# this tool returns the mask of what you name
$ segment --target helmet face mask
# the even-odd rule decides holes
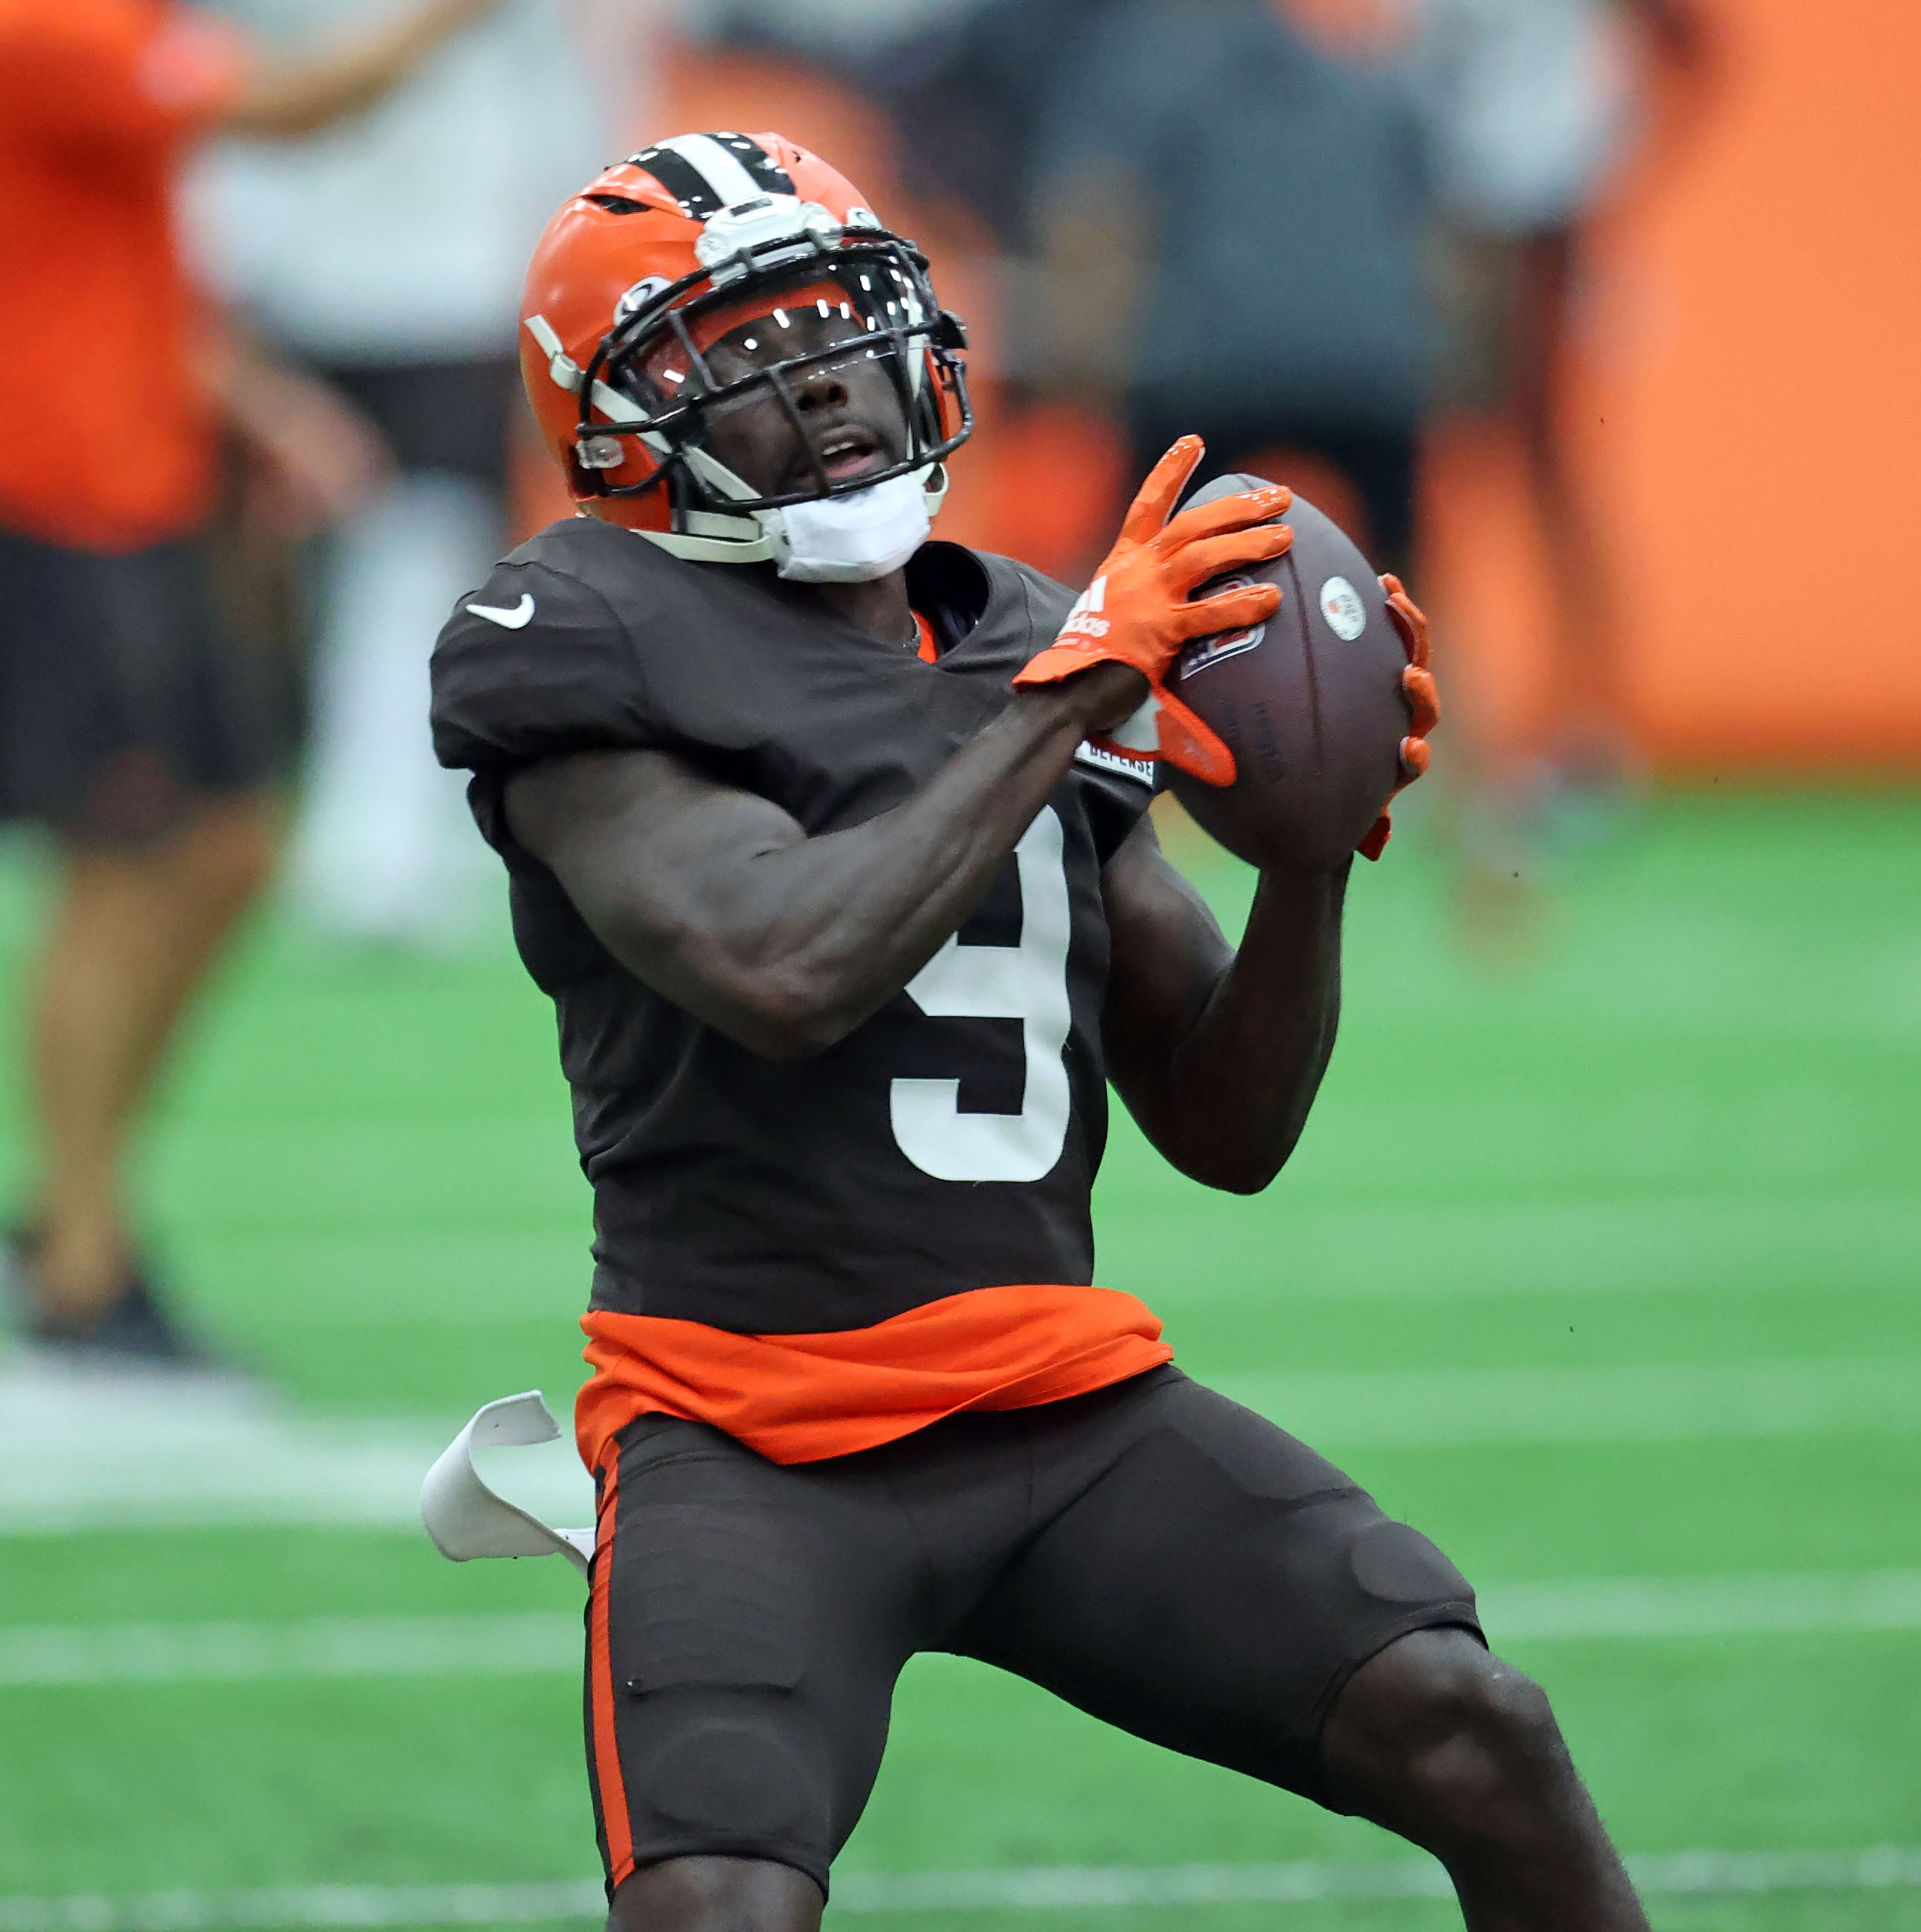
[[[938,308],[919,253],[886,231],[863,228],[833,243],[811,232],[801,260],[791,232],[730,259],[735,272],[719,281],[707,270],[650,293],[609,332],[584,375],[578,441],[590,493],[614,498],[665,487],[686,507],[746,514],[847,494],[939,464],[971,433],[959,323]],[[656,466],[639,482],[617,483],[587,460],[596,440],[641,436]],[[636,406],[625,420],[602,415],[608,391]],[[851,460],[833,446],[850,437],[864,446]],[[755,255],[777,258],[763,268]]]
[[[707,352],[713,371],[729,382],[727,390],[696,402],[686,440],[740,478],[764,504],[785,504],[796,491],[815,499],[866,486],[910,466],[908,422],[913,402],[892,343],[861,335],[834,335],[837,314],[822,319],[811,303],[798,314],[784,305],[733,332]],[[800,349],[811,338],[817,346]]]

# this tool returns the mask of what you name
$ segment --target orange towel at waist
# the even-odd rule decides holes
[[[942,1298],[864,1329],[800,1334],[742,1335],[684,1320],[591,1310],[581,1321],[593,1373],[576,1401],[576,1435],[581,1454],[590,1470],[599,1468],[612,1437],[641,1414],[659,1413],[711,1424],[779,1464],[809,1462],[856,1452],[902,1437],[956,1412],[1030,1407],[1106,1388],[1172,1358],[1157,1318],[1133,1295],[1086,1286],[1017,1285],[988,1287]]]

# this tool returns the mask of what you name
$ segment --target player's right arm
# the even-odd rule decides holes
[[[514,840],[552,870],[590,928],[622,965],[657,992],[757,1054],[782,1060],[824,1051],[898,993],[980,903],[1017,840],[1059,782],[1084,736],[1116,724],[1139,704],[1145,688],[1139,673],[1110,663],[1040,690],[1022,693],[900,806],[858,826],[811,838],[790,814],[757,795],[713,781],[672,753],[650,750],[586,752],[537,763],[514,774],[505,788],[506,814]]]

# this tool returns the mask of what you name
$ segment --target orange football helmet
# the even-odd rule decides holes
[[[931,516],[946,491],[944,459],[971,434],[962,323],[937,304],[920,250],[884,228],[854,186],[815,156],[776,134],[675,136],[611,167],[560,209],[538,244],[527,275],[522,314],[521,365],[528,400],[575,498],[682,556],[704,561],[757,562],[780,555],[780,511],[918,472]],[[890,464],[839,482],[831,477],[794,400],[794,381],[855,356],[883,364],[897,394],[906,427],[904,454]],[[709,415],[747,398],[772,398],[799,430],[810,473],[803,488],[761,495],[706,447]],[[718,370],[707,355],[725,335],[735,346]],[[758,361],[738,349],[744,324],[766,320],[746,342]]]

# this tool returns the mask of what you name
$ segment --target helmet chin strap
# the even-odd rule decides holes
[[[875,505],[867,490],[776,508],[735,513],[698,510],[685,512],[685,531],[636,532],[672,554],[692,561],[745,564],[773,561],[785,578],[802,581],[869,581],[899,567],[925,538],[950,487],[945,466],[938,464],[877,488],[895,494],[902,484],[919,483],[919,501]],[[702,482],[724,499],[749,501],[759,493],[707,452],[689,447],[681,455]],[[803,512],[796,525],[789,520],[789,508]]]

